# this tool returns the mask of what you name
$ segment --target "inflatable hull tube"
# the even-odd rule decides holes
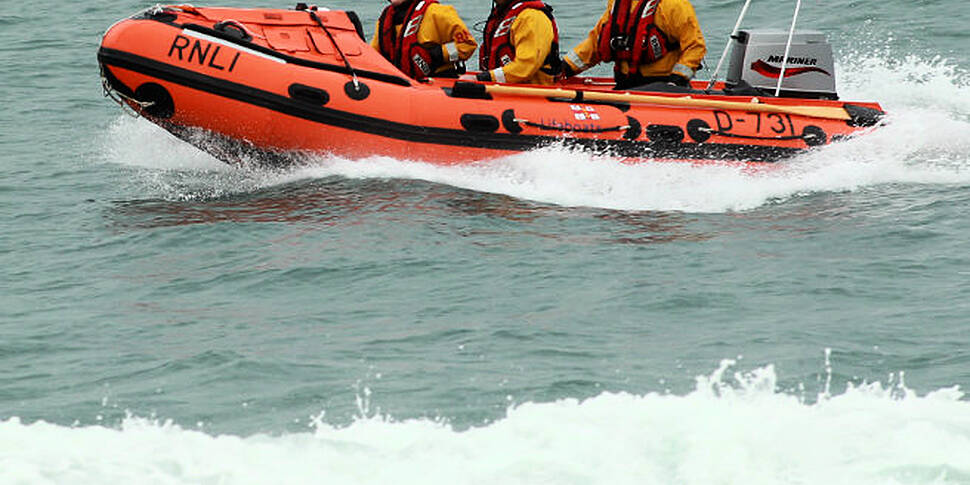
[[[878,104],[778,98],[760,100],[716,93],[636,93],[629,99],[615,99],[607,79],[583,78],[552,88],[532,87],[528,94],[500,91],[496,87],[439,78],[423,84],[409,79],[369,46],[358,32],[356,16],[348,12],[263,9],[197,8],[183,5],[155,8],[115,24],[104,36],[98,55],[106,86],[115,91],[143,116],[228,162],[237,162],[240,149],[268,163],[286,163],[286,153],[329,153],[351,158],[381,155],[440,164],[472,163],[553,144],[607,153],[633,161],[659,160],[774,162],[869,129],[880,121],[882,111]],[[814,116],[805,109],[832,110],[846,113],[845,119]],[[196,134],[200,131],[212,134],[204,144]]]

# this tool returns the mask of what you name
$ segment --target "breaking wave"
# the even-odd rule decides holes
[[[347,427],[331,426],[317,416],[306,433],[249,436],[213,435],[166,421],[129,416],[116,429],[100,426],[68,427],[42,422],[26,424],[15,418],[0,421],[0,482],[7,483],[376,483],[611,483],[699,484],[722,483],[771,484],[820,483],[863,485],[872,484],[970,483],[970,406],[957,388],[940,389],[922,396],[907,388],[901,376],[890,376],[889,382],[850,385],[840,394],[823,393],[808,400],[796,393],[778,391],[775,369],[770,365],[747,372],[730,372],[736,361],[726,360],[710,375],[697,377],[695,390],[684,395],[605,393],[591,399],[522,404],[509,408],[506,417],[481,427],[457,431],[446,422],[426,419],[398,421],[388,416],[372,415],[363,404],[360,417]]]

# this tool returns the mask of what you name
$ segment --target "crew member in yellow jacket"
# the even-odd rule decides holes
[[[656,82],[666,82],[686,86],[699,68],[706,53],[706,44],[693,7],[689,0],[608,0],[607,9],[586,39],[565,55],[563,71],[567,77],[583,71],[601,62],[613,62],[616,89],[629,89]]]
[[[552,8],[539,0],[496,0],[485,27],[482,48],[479,53],[481,72],[477,76],[477,80],[511,83],[552,84],[561,70],[561,61],[559,55],[559,38],[558,29],[552,13]]]
[[[371,45],[407,75],[416,79],[431,77],[456,77],[464,72],[463,62],[472,56],[477,47],[477,43],[453,7],[441,4],[434,0],[390,0],[390,4],[380,15]]]

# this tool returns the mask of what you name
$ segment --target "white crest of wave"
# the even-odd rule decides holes
[[[0,483],[212,483],[231,484],[300,483],[366,484],[407,483],[434,484],[538,483],[669,484],[881,484],[968,483],[970,477],[970,406],[957,388],[942,389],[919,397],[900,381],[884,386],[879,383],[848,387],[842,395],[823,395],[812,405],[795,395],[777,391],[773,366],[723,377],[734,361],[726,361],[710,376],[697,377],[697,389],[683,396],[660,394],[635,395],[606,393],[584,401],[569,399],[548,403],[526,403],[509,409],[505,418],[482,427],[457,432],[445,423],[429,420],[396,421],[382,416],[360,418],[348,427],[333,427],[317,421],[313,432],[271,436],[214,436],[168,423],[129,416],[117,430],[96,426],[72,428],[40,422],[26,425],[16,418],[0,421]]]
[[[821,148],[779,164],[754,168],[728,164],[701,165],[679,162],[629,164],[615,158],[551,147],[471,165],[441,166],[382,157],[351,160],[325,155],[287,173],[250,171],[245,173],[212,177],[212,171],[225,174],[229,168],[144,121],[119,120],[110,129],[106,158],[117,163],[174,171],[206,171],[206,183],[217,185],[201,192],[219,194],[247,191],[306,178],[328,177],[416,179],[565,206],[584,206],[626,210],[673,210],[689,212],[720,212],[753,209],[769,202],[819,192],[842,192],[879,184],[924,184],[967,185],[970,181],[970,86],[960,80],[967,76],[944,59],[904,58],[867,51],[841,61],[840,89],[843,99],[878,99],[889,113],[887,124],[853,139]],[[161,187],[167,186],[156,178],[153,183]]]

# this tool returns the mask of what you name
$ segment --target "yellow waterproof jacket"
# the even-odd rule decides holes
[[[417,43],[433,43],[441,46],[443,58],[447,63],[437,69],[436,73],[454,69],[454,62],[468,60],[479,46],[453,6],[437,3],[429,5],[417,33]],[[380,22],[378,21],[371,44],[376,50],[380,51]],[[400,34],[401,25],[395,25],[395,34]]]
[[[554,83],[554,76],[541,71],[542,68],[551,69],[546,60],[552,48],[552,44],[555,39],[555,33],[552,22],[544,12],[536,9],[526,9],[519,14],[511,26],[511,40],[515,50],[515,58],[509,63],[499,68],[489,71],[492,81],[511,83],[525,83],[547,85]]]
[[[656,11],[655,24],[670,40],[679,43],[679,48],[670,51],[654,63],[640,66],[640,74],[645,77],[664,76],[676,74],[691,80],[706,54],[706,44],[693,7],[688,0],[661,0]],[[608,0],[606,11],[586,39],[566,54],[564,59],[576,73],[581,72],[601,62],[599,52],[599,42],[600,34],[604,26],[610,19],[614,1]],[[622,60],[617,67],[624,74],[629,74],[630,64]],[[635,0],[631,4],[631,10],[635,10],[641,1]]]

